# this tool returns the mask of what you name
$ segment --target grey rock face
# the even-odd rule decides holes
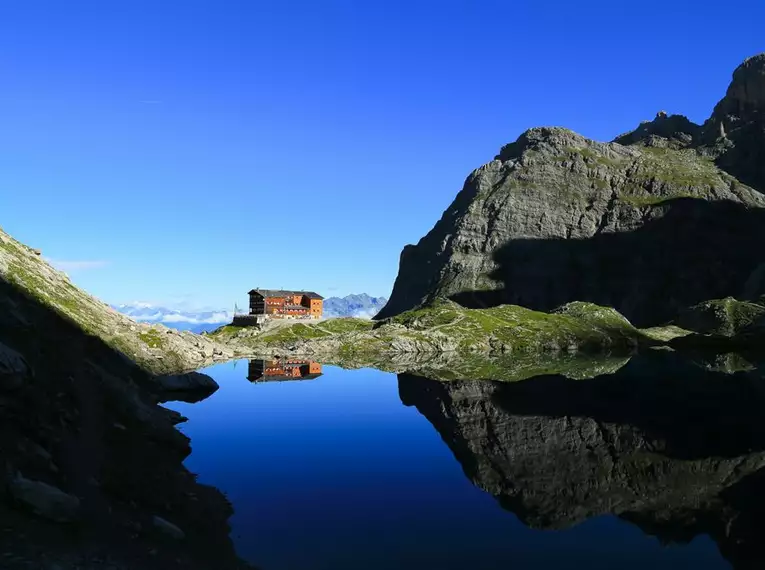
[[[14,389],[19,387],[31,376],[31,372],[24,358],[17,352],[0,342],[0,389]]]
[[[152,519],[152,523],[155,530],[164,535],[175,540],[183,540],[185,537],[185,533],[177,526],[158,516],[154,516]]]
[[[686,117],[681,115],[668,115],[661,111],[653,121],[644,121],[637,129],[616,138],[614,142],[624,145],[631,145],[639,143],[651,142],[659,146],[668,146],[676,149],[688,147],[699,140],[703,129],[692,122]]]
[[[704,127],[706,142],[712,145],[719,156],[719,164],[739,179],[762,190],[765,190],[765,53],[747,59],[734,73],[732,82],[725,96],[715,108],[712,116]]]
[[[711,298],[742,297],[762,258],[751,245],[764,238],[765,199],[759,191],[745,184],[714,163],[719,151],[700,145],[705,132],[683,117],[662,115],[611,143],[599,143],[562,128],[534,128],[503,148],[494,160],[472,172],[454,201],[434,227],[417,245],[406,245],[401,255],[399,273],[389,302],[376,318],[386,318],[444,295],[472,308],[510,302],[546,312],[569,301],[581,300],[614,307],[637,325],[654,324],[672,318],[680,309]],[[736,84],[730,109],[747,112],[750,119],[759,112],[759,57]]]
[[[22,476],[17,476],[9,485],[10,494],[16,501],[31,509],[35,514],[56,522],[70,522],[77,519],[80,503],[78,498],[44,482],[27,479]]]

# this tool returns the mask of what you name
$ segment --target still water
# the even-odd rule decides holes
[[[366,369],[348,370],[308,363],[279,370],[266,361],[236,361],[203,370],[220,384],[220,390],[202,402],[166,404],[190,419],[180,427],[191,439],[193,450],[185,465],[204,483],[220,488],[233,504],[232,533],[239,555],[266,570],[305,569],[349,569],[662,568],[730,569],[718,543],[734,559],[736,546],[726,545],[732,519],[739,519],[741,497],[736,493],[765,462],[746,418],[709,418],[732,401],[743,405],[742,417],[752,412],[751,397],[729,387],[739,377],[706,372],[690,380],[676,374],[645,380],[646,371],[632,361],[615,374],[591,379],[541,377],[512,384],[482,381],[442,382]],[[742,440],[731,447],[724,441],[726,434]]]

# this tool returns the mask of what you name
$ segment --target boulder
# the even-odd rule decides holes
[[[47,519],[58,522],[71,522],[78,518],[80,503],[78,498],[44,482],[27,479],[18,474],[9,484],[10,495],[17,503],[31,510],[36,514]]]
[[[185,533],[177,526],[163,518],[155,515],[152,519],[153,528],[161,534],[175,540],[183,540],[185,537]]]
[[[220,388],[216,381],[207,375],[196,372],[191,372],[183,374],[166,375],[155,377],[159,387],[165,391],[200,391],[213,392]]]
[[[200,401],[208,397],[218,389],[219,385],[210,377],[204,374],[193,372],[183,374],[169,375],[156,377],[158,402],[175,401],[182,401],[192,403]]]

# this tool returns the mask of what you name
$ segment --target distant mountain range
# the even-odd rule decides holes
[[[221,309],[203,309],[195,310],[170,308],[142,302],[135,302],[111,306],[116,310],[140,322],[157,323],[180,330],[187,330],[197,333],[214,330],[222,325],[231,321],[233,317],[233,312]],[[324,300],[324,316],[328,318],[345,317],[372,318],[387,302],[386,297],[373,297],[365,294],[353,294],[343,297],[329,297]]]
[[[136,302],[112,306],[113,308],[137,321],[152,323],[160,323],[179,330],[189,330],[193,332],[211,331],[232,320],[233,315],[232,311],[210,309],[190,310],[183,310],[164,307],[148,303]]]
[[[387,304],[387,298],[383,297],[372,297],[365,293],[360,294],[353,294],[342,297],[329,297],[324,300],[324,316],[328,318],[342,317],[372,318]]]

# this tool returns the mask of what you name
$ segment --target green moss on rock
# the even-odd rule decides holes
[[[681,312],[676,321],[677,325],[683,328],[700,334],[732,337],[748,328],[756,321],[765,314],[765,307],[759,304],[743,301],[739,301],[731,297],[723,299],[706,301],[689,308]]]

